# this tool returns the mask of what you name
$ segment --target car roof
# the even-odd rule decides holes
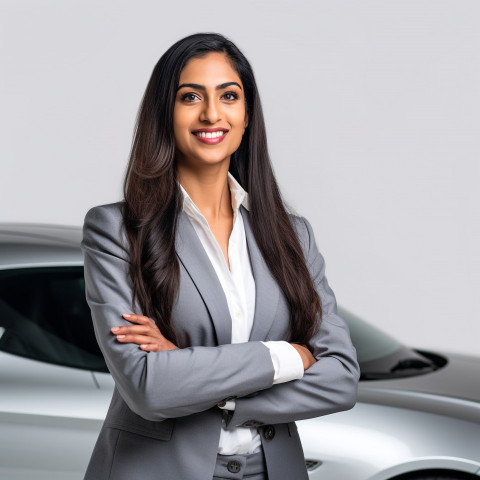
[[[82,236],[82,229],[78,226],[68,226],[48,224],[20,223],[0,223],[0,269],[13,268],[23,268],[31,266],[78,265],[84,263],[80,247]]]

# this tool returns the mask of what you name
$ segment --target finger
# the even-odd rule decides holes
[[[151,344],[141,344],[140,347],[142,350],[147,351],[159,351],[160,349],[159,345],[154,343],[149,343]]]
[[[161,336],[160,332],[154,326],[144,325],[128,325],[126,326],[114,327],[110,330],[115,334],[120,334],[124,335],[129,334],[138,334],[151,335],[155,336],[156,335]]]
[[[127,320],[133,323],[144,324],[153,323],[151,319],[148,317],[143,315],[133,314],[122,314],[123,317]]]
[[[117,340],[121,343],[134,343],[138,345],[145,344],[155,343],[158,344],[158,339],[156,339],[152,337],[141,335],[117,335]]]

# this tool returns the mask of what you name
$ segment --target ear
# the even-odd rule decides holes
[[[248,115],[246,112],[245,115],[244,126],[244,130],[248,127],[248,123],[249,119],[248,120]]]

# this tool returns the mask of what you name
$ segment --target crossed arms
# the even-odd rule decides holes
[[[91,208],[85,219],[82,247],[85,259],[86,296],[92,313],[96,337],[119,392],[131,410],[146,419],[156,421],[188,415],[210,409],[225,398],[236,397],[236,407],[228,427],[260,425],[264,423],[282,423],[326,414],[350,408],[355,404],[359,369],[346,325],[336,313],[336,301],[324,275],[325,264],[316,246],[311,228],[306,220],[300,220],[304,233],[307,262],[322,302],[323,320],[320,329],[312,341],[315,363],[305,371],[304,378],[273,386],[274,370],[268,348],[261,342],[251,342],[213,347],[199,346],[179,349],[172,344],[165,344],[165,350],[158,351],[116,338],[111,328],[132,325],[121,314],[133,312],[132,295],[128,272],[128,254],[121,242],[121,214],[118,208],[111,206]]]

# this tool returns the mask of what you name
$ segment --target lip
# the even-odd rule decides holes
[[[228,129],[227,129],[220,127],[217,127],[213,128],[206,128],[196,129],[192,131],[192,135],[199,141],[205,144],[211,145],[215,145],[219,143],[224,140],[224,139],[228,133]],[[225,133],[219,137],[212,138],[200,137],[194,134],[200,132],[210,133],[217,132],[219,131],[224,131]]]

